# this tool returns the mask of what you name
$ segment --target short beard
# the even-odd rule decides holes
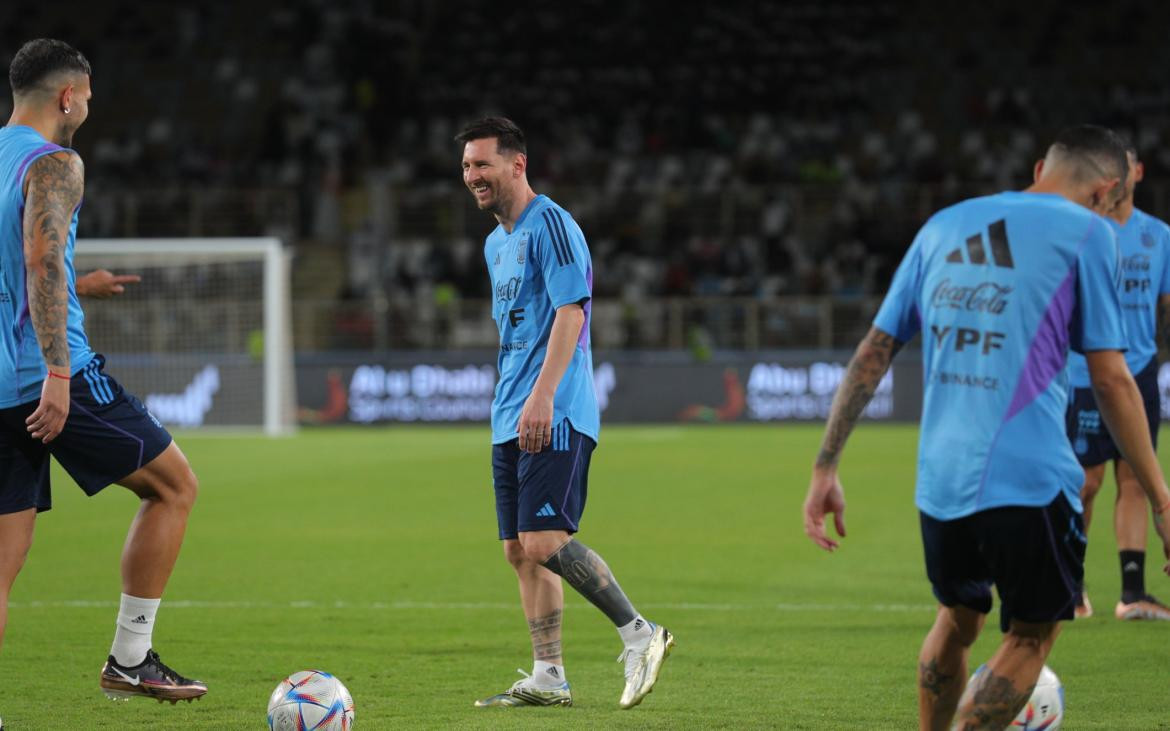
[[[76,131],[76,128],[69,128],[67,124],[62,123],[53,142],[58,145],[64,147],[71,148],[73,136]]]
[[[484,210],[498,217],[503,215],[510,209],[512,200],[501,192],[496,197],[494,201],[485,206]]]

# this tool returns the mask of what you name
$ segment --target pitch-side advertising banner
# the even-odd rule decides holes
[[[799,421],[821,421],[828,413],[834,393],[844,373],[849,353],[744,353],[697,363],[683,354],[604,352],[594,354],[594,386],[605,423]],[[497,375],[493,353],[456,353],[400,354],[383,357],[355,354],[317,354],[298,358],[296,372],[300,422],[306,424],[487,422],[488,418]],[[917,421],[920,408],[921,367],[915,355],[898,362],[882,382],[866,413],[870,419],[891,421]]]

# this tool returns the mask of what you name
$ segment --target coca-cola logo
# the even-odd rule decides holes
[[[1139,253],[1124,257],[1122,261],[1122,268],[1126,271],[1149,271],[1151,267],[1151,263],[1149,255]]]
[[[953,285],[949,279],[944,279],[936,287],[931,297],[931,306],[936,307],[947,307],[951,309],[988,313],[997,315],[1002,313],[1008,305],[1008,295],[1013,291],[1013,287],[1001,285],[993,282],[984,282],[974,285]]]
[[[495,288],[496,299],[500,302],[510,302],[518,296],[523,280],[518,276],[514,276],[506,281],[498,282]]]

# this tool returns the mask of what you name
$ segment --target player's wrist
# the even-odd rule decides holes
[[[555,393],[555,387],[550,387],[538,381],[535,385],[532,392],[532,397],[536,399],[549,401],[553,400]]]
[[[1170,496],[1164,494],[1160,497],[1162,498],[1160,503],[1155,503],[1152,508],[1153,517],[1161,519],[1167,517],[1170,513]]]

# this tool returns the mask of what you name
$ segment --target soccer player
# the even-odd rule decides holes
[[[918,673],[920,729],[948,729],[957,712],[958,729],[1005,728],[1028,700],[1063,620],[1072,618],[1082,581],[1085,544],[1079,494],[1084,475],[1065,436],[1063,420],[1067,401],[1066,356],[1070,348],[1084,353],[1101,413],[1154,508],[1155,525],[1170,560],[1170,496],[1150,442],[1139,393],[1122,354],[1126,343],[1117,288],[1118,248],[1110,226],[1100,215],[1118,203],[1128,173],[1124,143],[1107,129],[1084,125],[1061,132],[1036,168],[1035,182],[1029,189],[967,200],[937,213],[919,231],[898,269],[871,329],[859,346],[836,393],[804,506],[805,531],[818,546],[831,551],[839,545],[825,530],[825,515],[833,513],[837,534],[845,536],[844,493],[836,472],[845,442],[900,347],[922,330],[924,394],[916,492],[927,574],[939,603],[936,619],[921,648]],[[992,606],[991,584],[1000,596],[1001,646],[967,685],[968,652]]]
[[[500,332],[499,380],[492,405],[493,476],[499,532],[506,558],[518,576],[521,601],[528,622],[534,654],[534,670],[504,692],[476,702],[476,706],[572,705],[572,697],[563,666],[561,644],[562,578],[613,621],[624,644],[625,682],[620,708],[633,708],[651,691],[675,640],[670,632],[640,616],[599,554],[575,539],[586,500],[588,470],[601,422],[594,392],[589,330],[592,273],[590,253],[580,228],[564,209],[531,189],[526,176],[527,160],[525,136],[518,126],[506,118],[492,117],[472,122],[455,137],[463,147],[463,179],[480,209],[492,213],[500,224],[486,239],[485,254],[494,296],[493,316]]]
[[[91,95],[91,66],[81,53],[59,40],[37,39],[23,45],[9,67],[15,106],[8,125],[0,130],[0,634],[7,621],[7,597],[31,545],[37,512],[50,509],[49,455],[53,456],[89,496],[114,482],[140,497],[140,507],[131,524],[121,557],[122,593],[112,647],[99,679],[100,686],[110,697],[148,696],[161,700],[190,700],[206,693],[206,684],[185,678],[164,664],[152,648],[152,633],[161,595],[176,561],[198,485],[183,453],[141,403],[104,372],[105,359],[91,350],[85,333],[72,260],[84,182],[82,159],[69,147],[74,134],[86,119]]]
[[[1125,359],[1143,397],[1150,441],[1156,447],[1161,415],[1156,338],[1158,312],[1162,319],[1163,336],[1170,339],[1170,226],[1134,206],[1134,189],[1144,176],[1144,168],[1133,145],[1127,151],[1130,173],[1120,203],[1108,216],[1121,248],[1121,305],[1128,343]],[[1068,437],[1086,474],[1081,491],[1086,532],[1090,525],[1094,500],[1104,481],[1106,463],[1113,461],[1117,492],[1114,516],[1114,530],[1119,551],[1122,587],[1114,615],[1122,620],[1145,619],[1170,620],[1170,608],[1145,591],[1145,550],[1147,542],[1148,521],[1145,498],[1131,466],[1125,461],[1103,423],[1091,386],[1086,358],[1073,352],[1069,358],[1070,397],[1066,425]],[[1092,616],[1092,606],[1084,592],[1075,610],[1077,618]]]

